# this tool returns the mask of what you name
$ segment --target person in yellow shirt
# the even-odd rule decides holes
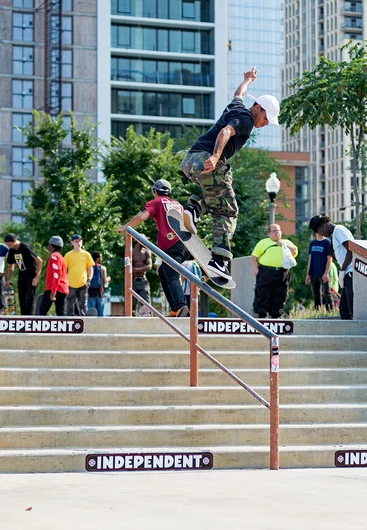
[[[283,268],[283,244],[288,247],[293,257],[296,257],[298,253],[297,247],[290,241],[286,239],[282,239],[281,227],[277,224],[272,224],[269,228],[268,237],[259,241],[252,252],[252,261],[254,272],[256,278],[255,293],[253,307],[259,318],[266,318],[268,313],[270,318],[278,318],[282,316],[287,298],[290,280],[290,269]]]
[[[69,292],[67,299],[67,306],[66,315],[71,316],[75,316],[76,302],[77,301],[81,315],[87,315],[88,288],[93,275],[93,270],[94,262],[90,253],[82,249],[83,240],[81,234],[76,234],[70,239],[74,249],[65,254],[64,259],[68,270]]]

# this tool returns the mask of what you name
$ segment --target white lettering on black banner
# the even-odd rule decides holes
[[[364,262],[357,258],[355,260],[354,267],[355,271],[366,277],[367,277],[367,263]]]
[[[258,334],[260,333],[247,323],[238,319],[199,319],[198,324],[198,329],[199,333],[214,334]],[[258,322],[262,324],[271,331],[279,335],[288,335],[293,334],[294,326],[292,321],[284,320],[286,321],[278,320],[259,320]]]
[[[337,451],[335,454],[335,467],[367,467],[367,450],[344,450],[342,451]]]
[[[80,319],[61,319],[39,318],[0,318],[0,333],[46,333],[69,334],[83,333],[84,329],[84,322]]]
[[[190,470],[211,469],[213,466],[213,457],[212,453],[206,452],[204,453],[153,453],[121,454],[94,454],[86,456],[86,470],[95,472],[116,471],[148,471],[175,470]]]

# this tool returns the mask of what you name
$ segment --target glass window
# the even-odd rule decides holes
[[[17,147],[13,147],[12,152],[12,174],[15,176],[30,176],[33,172],[33,161],[29,157],[33,154],[32,149],[26,148]]]
[[[143,33],[143,49],[146,50],[151,50],[155,51],[157,49],[157,45],[156,40],[157,34],[156,29],[148,28],[144,28]]]
[[[26,207],[23,195],[31,188],[31,183],[22,181],[12,181],[12,210],[21,211],[25,211]],[[19,216],[13,216],[12,218],[13,222],[15,217],[19,217],[23,220],[23,218]],[[21,221],[15,221],[16,222],[23,222]]]
[[[155,83],[157,82],[157,68],[156,61],[150,60],[144,60],[143,63],[143,80],[144,82]]]
[[[65,78],[72,78],[73,76],[72,72],[73,68],[73,54],[72,50],[63,50],[62,53],[62,77]]]
[[[189,115],[191,116],[195,116],[195,97],[184,96],[182,99],[182,112],[183,116]]]
[[[195,19],[195,0],[183,0],[182,3],[182,18],[187,19]]]
[[[157,114],[157,110],[156,93],[147,92],[143,92],[143,113],[147,115],[155,116]]]
[[[126,90],[121,90],[117,91],[117,100],[116,102],[117,108],[112,110],[115,112],[123,114],[131,114],[130,107],[130,92]]]
[[[169,68],[170,70],[170,83],[173,84],[182,84],[182,63],[178,62],[170,62]]]
[[[169,51],[169,34],[168,30],[162,29],[158,29],[158,50],[161,51]]]
[[[195,33],[191,31],[183,31],[182,34],[182,51],[192,53],[196,52],[195,51]]]
[[[27,8],[33,8],[34,6],[34,0],[13,0],[13,5],[14,7]]]
[[[26,42],[33,42],[33,14],[17,13],[13,13],[13,40],[16,40]]]
[[[143,0],[143,15],[144,17],[155,18],[157,17],[157,1],[155,0]]]
[[[68,135],[65,138],[62,143],[65,144],[71,144],[72,140],[71,127],[71,116],[63,116],[63,127],[62,127],[64,131],[70,131]]]
[[[157,16],[160,20],[161,19],[163,18],[168,19],[168,0],[158,0],[158,11]]]
[[[113,0],[111,4],[111,12],[114,13],[118,14],[131,15],[131,0]]]
[[[169,98],[169,111],[168,115],[172,117],[178,117],[182,116],[181,103],[181,97],[183,97],[179,94],[170,93]]]
[[[24,217],[22,216],[16,215],[12,215],[11,218],[12,222],[19,224],[23,224],[24,222]]]
[[[190,63],[183,63],[182,66],[182,83],[185,85],[191,85],[195,84],[194,77],[195,65]]]
[[[20,131],[15,128],[17,127],[23,127],[28,125],[29,123],[32,124],[32,115],[28,114],[13,113],[12,118],[12,141],[18,143],[26,143],[27,139]]]
[[[33,81],[13,80],[12,83],[12,106],[15,108],[26,108],[33,109]]]
[[[143,61],[140,59],[132,59],[130,63],[130,76],[128,80],[130,80],[136,82],[144,82]],[[126,61],[123,59],[121,59],[121,61]]]
[[[73,9],[73,4],[72,0],[62,0],[62,10],[65,11],[72,11]]]
[[[112,25],[111,28],[111,47],[117,47],[118,45],[118,26],[116,25]]]
[[[169,94],[167,93],[162,92],[157,94],[157,114],[160,116],[168,116],[169,110]]]
[[[72,110],[72,83],[62,83],[62,103],[61,107],[63,111],[68,111]]]
[[[182,52],[182,32],[179,30],[170,30],[169,35],[169,40],[170,44],[169,51],[174,52]]]
[[[131,28],[128,26],[118,26],[118,35],[117,46],[119,47],[130,48],[131,46]]]
[[[13,74],[33,75],[33,67],[34,63],[33,58],[33,47],[13,46]]]
[[[169,0],[169,18],[172,19],[181,19],[181,1],[173,0]]]
[[[168,62],[166,61],[157,61],[157,82],[160,83],[167,84],[169,83],[168,68]]]
[[[73,41],[72,30],[72,17],[67,16],[63,16],[62,19],[62,44],[65,45],[71,45]]]

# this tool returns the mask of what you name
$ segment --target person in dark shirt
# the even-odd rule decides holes
[[[322,304],[321,295],[321,291],[322,291],[325,304],[327,310],[332,312],[333,304],[330,290],[329,273],[332,261],[331,242],[323,236],[317,233],[316,232],[315,237],[309,246],[309,251],[308,268],[305,283],[311,285],[315,305],[315,309],[320,309]]]
[[[184,213],[185,228],[195,234],[200,215],[207,211],[213,216],[213,234],[212,257],[207,267],[224,278],[231,279],[228,265],[233,256],[230,250],[230,242],[233,236],[237,222],[238,209],[232,185],[232,175],[230,166],[226,161],[237,153],[250,137],[253,127],[261,128],[269,124],[278,125],[279,103],[274,96],[264,95],[257,98],[250,96],[254,103],[250,109],[246,108],[242,99],[250,84],[257,78],[257,72],[254,68],[244,73],[244,79],[235,92],[232,102],[227,106],[214,126],[197,140],[186,154],[181,165],[181,169],[188,178],[200,186],[202,190],[202,195],[191,195]]]
[[[40,278],[43,260],[34,252],[31,246],[18,240],[14,234],[8,233],[3,240],[9,249],[7,260],[8,265],[6,286],[10,285],[13,273],[16,264],[19,270],[18,281],[18,293],[21,312],[22,315],[33,315],[34,311],[36,292],[36,288]]]

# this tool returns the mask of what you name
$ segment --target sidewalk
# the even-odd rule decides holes
[[[367,484],[367,469],[313,469],[274,471],[260,470],[223,471],[151,472],[111,473],[0,475],[0,514],[2,530],[118,530],[122,529],[177,530],[224,530],[228,529],[275,530],[331,529],[336,530],[361,530],[366,528],[367,504],[366,500]]]

